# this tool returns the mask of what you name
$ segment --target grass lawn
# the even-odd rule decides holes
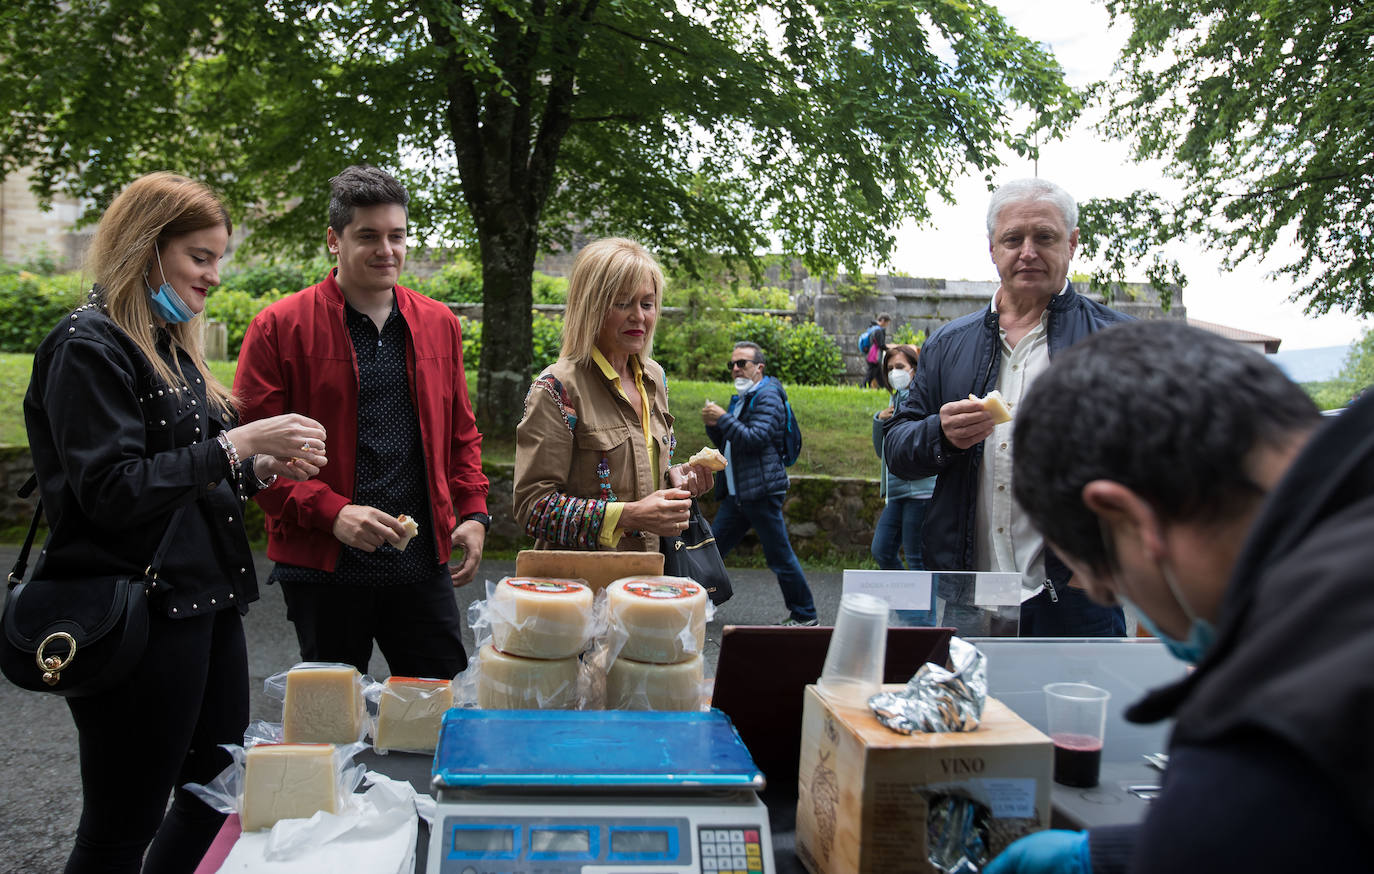
[[[877,478],[878,463],[871,444],[871,415],[887,404],[885,393],[852,386],[788,386],[788,393],[803,432],[803,450],[792,474]],[[728,384],[674,380],[669,383],[669,404],[676,418],[675,430],[682,459],[708,443],[699,410],[708,398],[725,406],[734,389]],[[32,355],[0,352],[0,445],[28,445],[23,423],[22,400],[30,378]],[[484,436],[484,456],[495,462],[514,462],[514,434],[488,434]],[[225,384],[232,384],[235,362],[211,362],[211,369]],[[468,372],[470,390],[475,391],[476,373]]]

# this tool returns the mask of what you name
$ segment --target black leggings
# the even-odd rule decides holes
[[[75,846],[65,868],[67,874],[98,872],[193,873],[225,818],[181,787],[185,782],[208,783],[232,761],[220,743],[242,744],[249,713],[247,658],[241,616],[232,608],[174,621],[155,609],[151,615],[148,649],[130,681],[109,693],[67,701],[79,733],[83,805]],[[171,809],[167,808],[168,793],[174,794]]]

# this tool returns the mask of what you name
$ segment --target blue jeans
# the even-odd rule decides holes
[[[722,556],[728,556],[752,526],[760,542],[769,568],[775,574],[791,618],[808,621],[817,617],[812,595],[801,567],[790,544],[782,512],[783,494],[777,494],[746,501],[731,495],[722,500],[712,524],[716,542]]]
[[[1093,602],[1084,590],[1063,583],[1052,589],[1049,585],[1035,596],[1021,604],[1020,637],[1124,637],[1126,633],[1124,610],[1120,607],[1106,607]]]
[[[903,498],[888,501],[876,525],[871,550],[873,556],[882,570],[923,570],[921,547],[922,527],[929,501],[925,498]],[[895,610],[895,624],[906,626],[932,626],[935,620],[935,592],[932,586],[930,608],[923,610]],[[899,546],[905,553],[906,563],[904,568],[899,556]]]

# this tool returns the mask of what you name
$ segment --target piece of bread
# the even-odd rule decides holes
[[[1000,424],[1011,421],[1012,415],[999,391],[994,389],[981,399],[972,394],[969,395],[969,399],[981,403],[986,411],[992,416],[994,425]]]
[[[728,463],[726,457],[719,451],[712,447],[704,447],[688,459],[688,464],[699,465],[711,471],[720,471],[725,469]]]
[[[418,534],[418,525],[413,518],[401,514],[396,518],[400,521],[406,532],[400,543],[395,548],[399,551],[404,551],[412,538]]]

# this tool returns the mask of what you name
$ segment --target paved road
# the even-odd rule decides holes
[[[35,874],[61,871],[74,834],[80,808],[80,790],[75,731],[61,698],[20,691],[0,678],[0,736],[5,740],[0,782],[0,872]],[[299,659],[296,641],[277,586],[262,586],[262,600],[252,606],[245,622],[248,647],[253,719],[280,720],[280,704],[261,693],[264,678],[286,669]],[[768,570],[738,569],[731,572],[736,595],[719,609],[715,620],[708,625],[706,650],[707,676],[713,676],[723,625],[773,624],[787,617],[775,579]],[[840,573],[808,573],[822,624],[833,624],[840,597]],[[514,570],[513,562],[486,562],[479,577],[496,581]],[[484,587],[475,582],[456,593],[462,610],[474,599],[485,598]],[[0,545],[0,567],[7,573],[18,549]],[[380,679],[388,674],[379,655],[374,655],[369,672]],[[256,558],[259,579],[265,579],[270,564],[261,553]],[[471,632],[467,632],[465,642],[472,653]],[[130,742],[138,742],[131,727]]]

